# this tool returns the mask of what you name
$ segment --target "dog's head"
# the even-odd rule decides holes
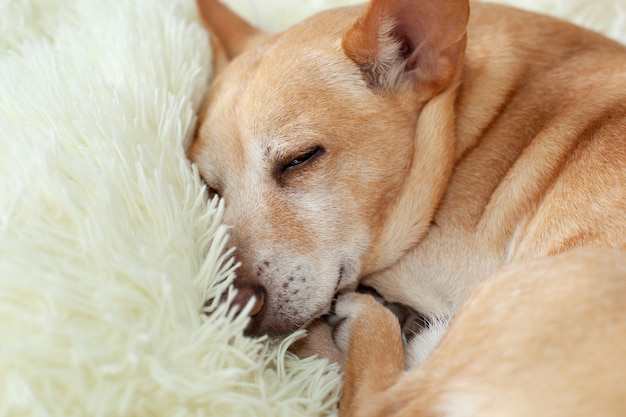
[[[276,334],[294,331],[327,311],[336,292],[355,287],[360,277],[392,264],[421,237],[442,194],[451,169],[454,150],[453,94],[446,94],[458,81],[464,52],[468,7],[467,0],[374,0],[366,7],[337,9],[319,14],[279,35],[267,35],[259,32],[214,0],[198,0],[199,8],[212,35],[214,51],[229,60],[213,83],[201,114],[197,137],[188,153],[212,192],[225,200],[224,222],[232,226],[231,236],[240,266],[237,279],[239,287],[253,288],[258,302],[250,332]]]

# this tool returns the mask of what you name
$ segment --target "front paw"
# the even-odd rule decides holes
[[[389,329],[398,330],[399,325],[396,317],[386,308],[376,301],[372,295],[359,293],[347,293],[338,297],[335,307],[335,313],[330,322],[333,326],[332,336],[336,346],[340,350],[343,355],[347,355],[350,347],[350,343],[355,339],[355,332],[358,332],[359,338],[376,338],[379,333],[387,331]]]
[[[399,322],[397,318],[390,310],[379,303],[372,295],[356,293],[342,295],[337,299],[335,310],[333,338],[337,347],[345,356],[344,368],[345,376],[342,398],[340,408],[342,415],[362,415],[356,411],[362,406],[368,408],[364,403],[376,404],[376,395],[384,391],[395,383],[405,368],[404,353]],[[366,415],[375,415],[370,411]]]

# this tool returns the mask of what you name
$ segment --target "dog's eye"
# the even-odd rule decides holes
[[[220,197],[220,194],[218,190],[207,183],[207,182],[201,175],[201,179],[204,184],[205,184],[209,199],[213,199],[216,196]]]
[[[291,168],[301,165],[310,160],[316,156],[320,155],[324,151],[324,147],[318,146],[300,155],[283,166],[282,170],[283,172]]]

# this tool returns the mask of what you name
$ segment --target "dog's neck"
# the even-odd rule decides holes
[[[362,269],[364,275],[386,268],[396,262],[400,254],[405,253],[417,244],[428,230],[438,205],[444,193],[453,168],[455,153],[456,130],[455,125],[455,104],[458,88],[451,88],[429,101],[423,108],[416,126],[416,137],[413,155],[420,155],[420,158],[415,158],[401,190],[389,204],[385,214],[386,220],[380,233],[376,234],[366,263]],[[440,180],[436,183],[423,181],[424,173]],[[430,138],[422,141],[418,138]]]

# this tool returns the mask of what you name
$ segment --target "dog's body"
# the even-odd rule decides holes
[[[212,0],[198,2],[208,26],[217,33],[212,45],[232,60],[213,84],[201,117],[199,135],[190,152],[205,181],[226,200],[225,222],[231,224],[239,262],[243,303],[254,292],[258,295],[252,332],[277,334],[292,331],[327,313],[335,293],[353,290],[359,282],[373,287],[389,301],[403,304],[427,316],[434,325],[416,336],[407,349],[407,363],[413,367],[425,361],[451,319],[480,283],[488,279],[483,295],[470,298],[489,304],[464,314],[485,314],[484,321],[459,318],[433,358],[417,370],[420,385],[403,387],[417,399],[430,379],[445,386],[447,353],[478,361],[479,348],[464,345],[476,332],[495,337],[512,350],[511,357],[481,359],[484,366],[521,368],[543,358],[535,351],[519,363],[529,345],[516,344],[514,332],[498,312],[505,304],[498,291],[514,292],[539,278],[524,269],[528,259],[546,259],[531,271],[557,277],[546,288],[569,283],[558,270],[573,259],[553,256],[579,248],[626,248],[626,48],[599,35],[553,19],[494,5],[472,3],[471,20],[466,0],[373,0],[367,9],[359,7],[326,11],[277,36],[260,34]],[[390,353],[389,379],[379,350],[396,343],[368,343],[376,334],[355,331],[360,327],[380,328],[385,315],[373,307],[372,316],[352,316],[351,326],[342,325],[337,334],[363,344],[363,349],[349,348],[342,413],[353,415],[369,389],[393,391],[404,361]],[[576,252],[588,282],[597,282],[599,292],[622,281],[596,279],[595,275],[625,276],[619,252],[590,252]],[[547,313],[556,307],[549,296],[520,300],[519,311]],[[568,337],[571,324],[564,313],[550,323],[555,339]],[[366,302],[362,296],[340,298],[337,311],[355,312]],[[615,315],[619,304],[602,305],[602,296],[579,297],[592,311],[596,305]],[[500,288],[495,272],[509,264],[519,278]],[[615,341],[598,339],[600,358],[615,358]],[[360,411],[392,415],[390,397],[378,396],[383,405]],[[405,401],[393,409],[401,415],[424,407]],[[515,388],[523,392],[537,375],[530,373]],[[496,413],[497,406],[480,408],[472,398],[472,410]],[[590,286],[571,284],[578,297]],[[482,325],[494,313],[501,324]],[[458,365],[459,380],[472,372]],[[594,270],[605,256],[610,267]],[[380,381],[358,393],[372,378]],[[368,368],[361,365],[372,358],[376,362]],[[555,390],[557,397],[568,388],[564,386]],[[574,354],[571,361],[586,360]]]

